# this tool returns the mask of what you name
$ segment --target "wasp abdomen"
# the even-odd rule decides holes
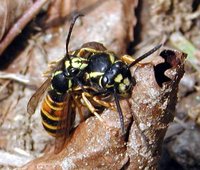
[[[64,103],[62,99],[63,99],[62,95],[57,93],[53,90],[49,91],[44,100],[42,104],[41,110],[42,122],[43,125],[45,129],[51,136],[55,136],[58,131],[62,131],[60,130],[58,124],[59,124],[61,120],[61,116],[63,108]]]

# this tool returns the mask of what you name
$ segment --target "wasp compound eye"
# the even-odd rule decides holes
[[[102,79],[101,83],[102,87],[105,87],[108,82],[108,79],[105,75]]]

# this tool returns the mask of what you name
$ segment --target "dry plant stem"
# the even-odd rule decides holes
[[[167,75],[172,80],[164,82],[162,87],[159,87],[155,79],[154,70],[154,66],[150,64],[143,67],[138,67],[135,73],[137,83],[133,90],[132,96],[130,100],[131,105],[133,113],[137,118],[139,125],[140,129],[143,131],[142,135],[137,129],[137,124],[133,121],[129,134],[129,139],[127,145],[127,152],[130,158],[128,169],[158,169],[158,162],[161,154],[161,150],[162,142],[168,126],[174,117],[175,106],[177,101],[177,96],[178,84],[184,73],[184,66],[185,54],[178,52],[174,52],[174,56],[167,56],[167,63],[171,65],[171,68],[164,72],[170,73]],[[161,70],[159,73],[161,77],[162,75]],[[143,136],[145,134],[145,139]]]
[[[28,77],[21,74],[18,74],[2,72],[0,70],[0,79],[3,79],[14,80],[20,83],[27,85],[33,85],[30,83],[34,81],[34,80]],[[1,87],[0,90],[1,92]]]
[[[16,36],[20,34],[22,30],[27,24],[29,22],[36,16],[45,3],[49,1],[50,0],[37,0],[22,16],[12,27],[0,44],[0,56],[3,52],[9,45],[14,39]]]

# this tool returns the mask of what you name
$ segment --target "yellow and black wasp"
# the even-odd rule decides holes
[[[130,68],[154,52],[162,46],[159,45],[135,60],[130,56],[124,55],[119,60],[113,52],[107,50],[101,43],[95,42],[84,43],[81,48],[72,52],[68,52],[68,46],[73,27],[76,20],[80,15],[76,15],[73,20],[70,27],[66,42],[66,53],[62,60],[60,60],[52,71],[52,76],[47,79],[31,98],[27,107],[28,113],[33,114],[42,96],[47,89],[47,93],[42,103],[41,109],[42,123],[46,131],[51,135],[56,137],[55,154],[61,151],[66,139],[69,135],[71,129],[72,129],[75,116],[75,108],[78,107],[81,113],[80,105],[86,106],[92,113],[96,115],[99,120],[103,121],[97,112],[96,106],[100,106],[104,108],[113,108],[112,101],[111,99],[114,95],[114,100],[119,114],[122,132],[125,133],[123,116],[119,101],[121,97],[126,97],[129,95],[132,88],[136,84],[134,77],[131,76]],[[105,98],[110,100],[104,100]]]
[[[50,70],[51,75],[41,86],[33,95],[29,101],[27,107],[27,112],[32,115],[35,111],[43,95],[47,91],[46,95],[43,100],[41,107],[41,111],[42,123],[45,130],[52,136],[56,137],[55,144],[55,154],[61,151],[66,139],[69,135],[70,131],[73,127],[75,116],[75,109],[77,106],[81,115],[82,113],[81,107],[83,106],[83,101],[85,104],[94,115],[96,115],[99,120],[103,121],[102,119],[96,111],[96,110],[86,96],[81,94],[86,92],[90,95],[90,91],[95,91],[94,87],[85,86],[84,82],[84,78],[85,70],[88,65],[88,58],[92,53],[81,49],[68,53],[68,46],[73,28],[76,20],[80,15],[76,15],[73,20],[70,26],[69,31],[66,42],[66,53],[64,57],[59,61],[55,65],[52,70]],[[92,43],[94,47],[102,50],[104,49],[103,45],[96,43]],[[91,43],[87,43],[83,46],[90,46]]]
[[[135,79],[131,75],[130,68],[151,54],[157,50],[162,46],[161,44],[155,47],[146,53],[135,60],[129,55],[123,55],[119,60],[114,53],[109,51],[105,49],[103,51],[97,48],[99,43],[94,42],[87,47],[87,48],[83,46],[82,50],[87,51],[92,53],[88,58],[88,65],[85,70],[84,84],[89,87],[92,87],[96,89],[92,94],[94,100],[99,104],[105,107],[111,108],[111,104],[95,99],[97,98],[101,99],[108,98],[112,99],[113,96],[118,111],[123,135],[125,132],[124,124],[124,120],[121,107],[119,102],[120,98],[125,98],[129,96],[132,88],[136,83]],[[82,94],[82,99],[85,95],[91,96],[84,91]]]

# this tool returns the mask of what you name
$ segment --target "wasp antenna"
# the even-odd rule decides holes
[[[160,48],[163,44],[160,44],[156,46],[152,49],[141,56],[139,57],[128,66],[128,68],[130,68],[145,58],[149,56]]]
[[[117,109],[119,116],[121,126],[122,132],[122,134],[125,134],[125,130],[124,119],[121,107],[119,102],[119,98],[116,91],[116,87],[114,87],[114,97],[117,108]]]
[[[84,15],[82,14],[76,13],[78,14],[75,14],[71,22],[71,23],[68,34],[66,41],[66,57],[70,60],[69,56],[68,47],[71,35],[73,28],[74,25],[77,19],[78,18]]]

